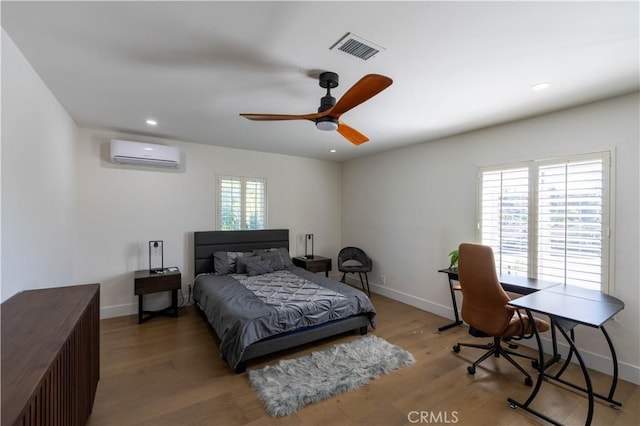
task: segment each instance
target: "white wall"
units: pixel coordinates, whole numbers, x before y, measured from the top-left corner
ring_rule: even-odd
[[[3,29],[2,38],[2,234],[1,298],[2,302],[21,290],[74,284],[75,228],[75,156],[76,126]]]
[[[155,239],[165,240],[165,263],[179,266],[183,273],[183,288],[192,282],[192,232],[215,229],[215,174],[220,173],[266,177],[268,187],[268,227],[290,229],[292,254],[302,254],[304,249],[301,235],[314,232],[316,252],[334,258],[341,246],[341,164],[289,156],[268,154],[77,128],[73,122],[6,33],[2,30],[2,143],[1,284],[3,301],[21,290],[96,282],[101,284],[102,317],[136,313],[137,300],[133,293],[133,271],[148,267],[147,241]],[[185,162],[179,171],[114,166],[108,162],[108,142],[112,137],[177,145],[182,149]],[[150,305],[164,303],[158,298],[150,298]]]
[[[185,297],[188,284],[193,283],[193,231],[215,230],[215,191],[216,173],[267,178],[268,228],[290,228],[291,254],[303,254],[304,246],[299,240],[304,233],[315,233],[315,253],[335,258],[341,241],[341,164],[290,156],[263,153],[93,130],[80,129],[77,147],[77,161],[78,237],[77,280],[84,282],[98,282],[102,284],[101,295],[102,317],[135,313],[138,299],[133,295],[133,271],[148,268],[148,240],[164,240],[164,264],[178,266],[181,270]],[[166,144],[180,147],[184,160],[183,166],[177,171],[163,169],[114,165],[108,162],[108,144],[111,138]],[[149,297],[149,306],[165,304],[168,298],[168,294]]]
[[[454,318],[445,276],[436,271],[448,265],[448,253],[462,241],[476,241],[476,174],[478,166],[614,149],[616,158],[615,244],[613,249],[615,254],[613,294],[625,302],[627,308],[606,325],[617,348],[623,377],[640,384],[640,342],[638,330],[639,306],[639,192],[639,106],[637,93],[579,107],[355,160],[345,163],[343,171],[343,244],[361,246],[374,259],[373,290],[437,314]],[[600,335],[583,327],[578,334],[579,346],[590,353],[596,368],[610,372],[607,361],[608,352]]]

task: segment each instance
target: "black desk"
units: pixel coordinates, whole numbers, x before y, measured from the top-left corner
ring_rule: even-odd
[[[593,414],[594,397],[607,401],[614,408],[620,408],[621,404],[613,399],[618,377],[618,369],[616,353],[611,340],[604,327],[604,323],[624,308],[624,303],[618,299],[600,292],[567,285],[556,285],[511,301],[510,305],[519,308],[525,309],[532,325],[539,349],[538,375],[536,384],[531,394],[523,404],[511,398],[507,398],[512,408],[521,408],[553,424],[559,425],[559,423],[530,407],[541,386],[543,379],[548,379],[562,383],[575,389],[588,393],[588,411],[585,425],[590,425]],[[607,396],[594,392],[587,368],[581,356],[575,343],[574,328],[580,324],[600,329],[605,337],[611,353],[613,365],[613,373],[612,382]],[[539,333],[535,326],[532,312],[548,315],[552,323],[552,328],[557,328],[566,340],[570,347],[569,355],[560,369],[555,375],[545,373],[544,353]],[[586,388],[580,387],[561,378],[574,353],[578,361],[584,377]]]
[[[498,277],[502,286],[506,291],[518,294],[525,295],[533,293],[543,289],[559,285],[557,282],[546,281],[530,278],[504,274],[500,274]],[[454,291],[460,288],[454,284],[453,281],[459,281],[458,271],[457,268],[446,268],[438,270],[438,272],[447,273],[453,308],[454,310],[455,322],[439,327],[437,331],[441,332],[450,328],[463,324],[463,322],[459,317],[457,303]],[[554,355],[557,351],[554,346]]]

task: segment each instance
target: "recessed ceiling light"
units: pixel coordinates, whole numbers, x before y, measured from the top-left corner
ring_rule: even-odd
[[[147,125],[151,126],[155,126],[157,125],[157,121],[152,119],[147,119],[146,122]]]
[[[537,83],[532,86],[531,87],[532,90],[539,91],[544,90],[550,87],[550,83],[546,82],[539,82],[541,83]]]
[[[336,149],[332,149],[328,152],[333,153],[337,152],[336,151]]]

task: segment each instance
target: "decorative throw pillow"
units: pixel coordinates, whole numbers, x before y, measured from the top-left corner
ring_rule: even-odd
[[[252,253],[236,252],[232,252],[220,251],[214,253],[214,268],[216,275],[224,275],[238,272],[237,271],[237,259],[246,255],[250,255]]]
[[[253,253],[251,252],[245,252],[242,256],[238,256],[236,263],[236,269],[235,273],[240,274],[246,274],[247,272],[247,259],[253,257]]]
[[[284,269],[284,266],[281,253],[277,250],[272,251],[268,251],[261,255],[262,259],[268,261],[271,265],[274,271]]]
[[[292,261],[288,250],[284,247],[281,247],[277,249],[281,255],[283,263],[283,266],[286,268],[293,266],[294,266]]]
[[[253,250],[254,255],[262,256],[266,253],[270,253],[274,252],[279,253],[284,268],[288,268],[294,266],[287,248],[283,247],[278,248],[260,249]]]
[[[247,258],[246,257],[246,262],[247,274],[251,276],[266,274],[266,273],[273,272],[273,268],[271,264],[268,260],[265,260],[258,256],[252,256]]]

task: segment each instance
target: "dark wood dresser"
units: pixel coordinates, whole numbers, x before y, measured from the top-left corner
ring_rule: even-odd
[[[1,304],[1,341],[2,347],[1,364],[1,422],[2,426],[21,425],[85,425],[92,409],[99,376],[99,284],[84,285],[23,291]]]

